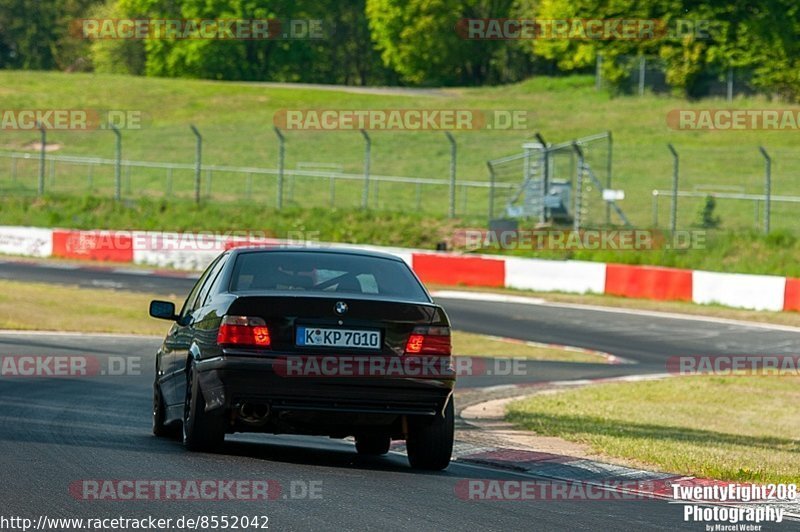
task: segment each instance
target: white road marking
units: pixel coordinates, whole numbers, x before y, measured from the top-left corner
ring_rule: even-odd
[[[722,324],[771,330],[778,330],[788,332],[800,333],[800,327],[709,316],[639,309],[633,309],[583,304],[554,302],[539,298],[507,295],[492,293],[455,291],[443,290],[431,292],[432,296],[447,299],[459,299],[479,301],[512,303],[573,309],[641,316]]]
[[[484,292],[474,292],[458,291],[440,290],[430,293],[434,298],[439,297],[447,299],[454,299],[471,300],[491,302],[511,303],[524,304],[541,305],[546,302],[545,299]]]

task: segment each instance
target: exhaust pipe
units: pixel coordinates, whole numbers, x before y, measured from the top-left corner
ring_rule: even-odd
[[[261,404],[243,403],[238,410],[239,419],[244,423],[249,425],[260,426],[266,424],[270,413],[269,405],[265,404]]]

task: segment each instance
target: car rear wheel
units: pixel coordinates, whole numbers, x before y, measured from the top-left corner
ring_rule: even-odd
[[[389,450],[391,442],[391,439],[389,435],[377,434],[365,434],[356,436],[356,449],[359,455],[378,456],[387,454]]]
[[[166,412],[166,407],[158,384],[154,381],[153,388],[153,401],[152,424],[152,431],[155,436],[160,437],[176,437],[178,433],[176,424],[165,424]]]
[[[452,397],[446,407],[443,417],[437,416],[434,420],[423,418],[413,418],[409,420],[408,432],[406,445],[409,462],[412,468],[430,470],[443,470],[450,464],[454,438],[454,406]]]
[[[225,430],[224,416],[220,413],[210,413],[205,410],[205,403],[194,368],[190,367],[187,373],[186,396],[184,408],[183,431],[183,443],[186,448],[192,451],[214,451],[219,449],[224,442]]]

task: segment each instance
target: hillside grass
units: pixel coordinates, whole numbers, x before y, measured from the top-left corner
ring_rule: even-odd
[[[667,127],[667,112],[684,108],[786,108],[784,104],[759,97],[738,99],[731,104],[719,99],[689,101],[669,95],[615,96],[595,89],[590,76],[540,77],[509,86],[420,92],[367,94],[360,92],[262,84],[69,73],[0,71],[0,100],[3,109],[109,109],[141,111],[145,117],[142,129],[123,131],[125,159],[193,163],[195,140],[188,126],[195,123],[204,136],[203,154],[205,164],[276,168],[278,152],[272,125],[273,114],[280,109],[385,109],[401,108],[519,110],[531,113],[527,130],[455,131],[458,147],[458,180],[487,180],[486,160],[520,152],[520,145],[539,130],[551,143],[608,130],[613,131],[613,187],[627,191],[621,204],[636,226],[653,224],[652,189],[670,189],[673,166],[666,144],[672,142],[681,154],[681,190],[716,188],[753,193],[763,192],[763,161],[756,148],[766,146],[773,158],[773,194],[800,194],[800,174],[793,171],[800,162],[794,131],[677,131]],[[441,131],[372,131],[372,174],[446,179],[449,174],[449,145]],[[347,172],[358,173],[363,169],[364,143],[357,131],[287,131],[286,169],[296,169],[300,163],[335,164]],[[446,212],[446,189],[424,188],[420,195],[406,187],[385,187],[376,203],[384,209]],[[108,131],[52,132],[47,141],[61,145],[56,153],[114,158],[114,136]],[[87,168],[66,165],[56,170],[54,191],[111,193],[113,168],[95,169],[91,179]],[[125,191],[129,195],[191,195],[191,171],[175,172],[171,193],[164,171],[136,171]],[[275,196],[274,183],[266,179],[250,185],[224,173],[215,177],[209,190],[217,200],[244,200],[249,195],[268,206]],[[720,199],[717,209],[724,230],[757,227],[759,212],[753,203]],[[18,162],[18,184],[8,183],[11,161],[0,158],[0,187],[34,189],[38,162],[34,158]],[[291,200],[301,206],[328,206],[327,182],[310,181],[298,183]],[[1,131],[0,150],[31,151],[38,131]],[[796,230],[792,204],[773,203],[773,229]],[[703,199],[680,199],[679,227],[687,227],[695,221]],[[470,198],[458,197],[458,210],[478,216],[486,210],[486,197],[472,190]],[[336,194],[338,204],[347,209],[359,203],[361,187],[355,183]],[[588,219],[598,223],[605,219],[601,203],[594,197]],[[667,199],[659,200],[659,222],[663,227],[668,217]]]

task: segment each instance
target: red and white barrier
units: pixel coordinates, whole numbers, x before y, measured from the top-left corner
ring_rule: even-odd
[[[606,270],[604,293],[627,297],[666,300],[693,301],[693,271],[651,266],[635,266],[616,264],[608,264]]]
[[[331,243],[322,245],[331,247],[368,249],[390,253],[402,257],[426,283],[454,286],[478,286],[578,293],[595,293],[647,299],[689,301],[702,304],[718,304],[740,308],[777,311],[784,310],[800,311],[800,279],[776,276],[707,272],[650,266],[611,264],[582,261],[557,261],[527,258],[484,255],[467,255],[400,248]],[[238,245],[282,245],[290,242],[265,238],[253,240],[208,234],[129,231],[86,231],[6,226],[0,226],[0,254],[106,261],[195,270],[201,270],[222,251]]]
[[[756,275],[693,271],[693,302],[705,304],[714,303],[732,307],[746,308],[758,310],[766,310],[779,311],[784,309],[785,297],[786,278],[777,276]]]
[[[602,294],[605,290],[606,274],[607,266],[603,263],[570,260],[564,261],[518,258],[505,258],[506,278],[503,286],[510,288],[540,291],[554,291],[576,293],[593,293]]]
[[[53,255],[53,231],[49,229],[45,229],[30,227],[6,226],[0,226],[0,254],[17,255],[37,257],[48,257]]]

